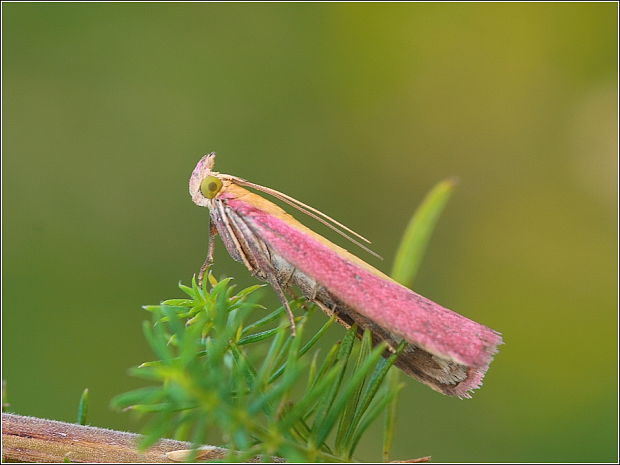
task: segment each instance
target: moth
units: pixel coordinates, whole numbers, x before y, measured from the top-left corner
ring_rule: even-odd
[[[354,255],[306,227],[274,203],[246,189],[251,188],[270,195],[328,226],[362,248],[372,253],[363,243],[366,239],[318,210],[274,189],[258,185],[238,177],[214,171],[216,153],[209,153],[199,161],[190,177],[189,192],[195,204],[210,208],[210,227],[207,257],[200,270],[199,281],[213,261],[215,238],[219,234],[231,258],[244,264],[254,276],[269,283],[286,309],[294,332],[293,315],[286,297],[287,290],[295,285],[306,298],[347,328],[355,324],[361,333],[365,328],[371,331],[374,344],[385,341],[393,353],[403,340],[407,344],[394,363],[406,373],[440,393],[470,399],[472,390],[480,387],[484,376],[502,339],[501,334],[440,305],[405,287]]]

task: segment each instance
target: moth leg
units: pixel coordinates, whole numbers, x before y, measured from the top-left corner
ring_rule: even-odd
[[[320,287],[320,286],[316,280],[312,289],[312,294],[310,298],[310,300],[316,300],[317,295]],[[334,307],[335,309],[335,306]]]
[[[282,277],[280,281],[280,285],[284,292],[291,300],[301,298],[302,294],[297,292],[289,285],[293,276],[297,270],[294,266],[291,270],[283,279]],[[305,306],[305,302],[303,305]]]
[[[288,285],[296,271],[297,271],[295,267],[293,266],[288,274],[283,280],[282,284],[284,287],[288,287]]]
[[[311,309],[311,305],[313,304],[315,299],[311,299],[303,294],[302,292],[296,291],[291,287],[285,287],[284,292],[289,295],[292,300],[295,300],[303,297],[305,299],[301,305],[303,309],[307,312]]]
[[[201,286],[206,272],[213,262],[214,258],[215,237],[217,236],[217,229],[212,220],[210,223],[208,245],[208,252],[203,264],[200,269],[198,277],[198,285]]]
[[[294,314],[291,309],[287,298],[283,290],[277,280],[274,274],[269,273],[267,276],[267,280],[274,290],[287,312],[290,323],[292,335],[293,337],[296,336],[296,327],[294,319]]]
[[[318,300],[314,300],[313,302],[323,310],[328,317],[333,317],[342,325],[347,329],[351,328],[352,324],[339,317],[338,312],[337,304],[333,304],[331,308],[324,303]]]

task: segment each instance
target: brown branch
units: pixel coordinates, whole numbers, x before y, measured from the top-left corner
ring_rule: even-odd
[[[78,463],[171,463],[179,461],[178,455],[179,451],[191,449],[191,443],[166,439],[161,440],[145,452],[138,451],[136,444],[140,437],[136,434],[31,417],[2,413],[2,437],[3,443],[2,462],[32,462],[47,463],[68,461]],[[211,460],[224,458],[226,449],[210,446],[203,446],[200,451],[200,460]]]
[[[166,439],[162,439],[143,453],[136,448],[141,435],[90,426],[85,426],[57,421],[6,413],[2,413],[2,462],[22,462],[55,463],[67,461],[75,463],[164,463],[185,462],[189,457],[192,445],[188,442]],[[213,446],[201,446],[195,458],[201,461],[219,460],[225,457],[229,450]],[[389,463],[417,463],[430,461],[431,456],[401,461],[394,461]],[[281,457],[270,457],[273,462],[284,462]],[[250,462],[261,462],[260,457],[255,457]]]
[[[423,457],[405,460],[399,460],[391,461],[388,463],[423,463],[430,462],[432,458],[430,457],[432,456],[427,456]]]

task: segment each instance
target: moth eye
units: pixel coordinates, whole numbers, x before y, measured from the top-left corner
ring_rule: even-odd
[[[222,181],[218,178],[213,176],[206,176],[202,181],[200,186],[200,190],[203,196],[209,199],[213,199],[218,193],[221,189],[223,185]]]

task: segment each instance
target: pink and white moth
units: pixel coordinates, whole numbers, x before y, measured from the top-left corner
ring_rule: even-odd
[[[294,334],[293,316],[285,294],[292,285],[297,286],[303,295],[347,328],[355,324],[361,329],[370,329],[374,344],[384,340],[393,352],[403,340],[408,343],[395,362],[404,372],[441,393],[464,398],[471,398],[470,391],[479,387],[502,338],[498,332],[445,308],[405,287],[357,257],[304,226],[278,206],[244,187],[249,187],[271,195],[316,219],[363,248],[369,250],[347,234],[356,235],[360,240],[369,242],[361,236],[317,210],[275,190],[255,184],[238,177],[214,172],[215,153],[209,153],[198,162],[189,180],[189,190],[195,204],[209,208],[211,224],[207,257],[200,271],[199,281],[213,260],[214,238],[218,233],[232,258],[244,264],[252,274],[270,284],[289,313]]]

